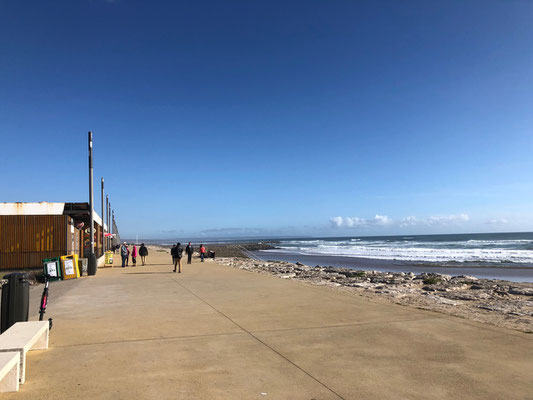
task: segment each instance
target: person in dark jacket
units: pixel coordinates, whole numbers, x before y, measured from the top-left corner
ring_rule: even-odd
[[[182,271],[182,263],[181,259],[183,254],[183,248],[179,242],[178,242],[174,248],[173,249],[174,251],[173,256],[174,264],[174,268],[173,272],[176,272],[176,268],[178,268],[178,272],[181,273]]]
[[[174,258],[175,258],[174,256],[176,245],[173,245],[170,252],[172,259],[172,263],[174,266]]]
[[[145,266],[146,258],[147,255],[148,257],[148,250],[144,243],[142,243],[139,249],[139,254],[141,258],[142,264],[144,266]]]
[[[185,249],[187,256],[187,264],[191,264],[191,261],[194,250],[193,245],[192,247],[191,243],[190,241],[186,247],[186,251]]]
[[[127,264],[128,257],[129,253],[126,242],[125,241],[121,247],[122,266],[124,268]]]

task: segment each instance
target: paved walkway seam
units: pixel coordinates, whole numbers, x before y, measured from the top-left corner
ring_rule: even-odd
[[[208,337],[212,337],[234,335],[241,335],[246,332],[228,332],[226,333],[220,333],[197,335],[186,335],[165,337],[149,338],[143,338],[127,340],[120,340],[106,341],[86,343],[78,343],[66,345],[53,346],[53,348],[64,348],[82,346],[100,345],[111,344],[127,343],[149,341],[169,340],[182,339],[186,339]]]
[[[232,319],[185,286],[180,282],[173,278],[170,278],[184,289],[204,303],[221,315],[227,319],[244,332],[279,356],[299,370],[342,400],[346,399],[336,392],[324,383],[299,366],[287,357],[260,339],[251,332],[246,329],[237,323]]]
[[[347,324],[318,326],[306,327],[285,328],[268,330],[255,330],[251,332],[258,333],[269,333],[289,331],[306,330],[320,329],[339,328],[363,325],[375,325],[391,323],[397,323],[412,322],[432,320],[443,320],[447,318],[441,317],[435,317],[431,318],[422,318],[399,320],[383,321],[363,322],[359,322]]]

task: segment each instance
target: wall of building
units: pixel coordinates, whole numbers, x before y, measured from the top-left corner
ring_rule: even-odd
[[[42,259],[55,257],[68,254],[68,243],[73,243],[69,225],[70,217],[63,215],[0,215],[0,269],[10,269],[42,266]]]

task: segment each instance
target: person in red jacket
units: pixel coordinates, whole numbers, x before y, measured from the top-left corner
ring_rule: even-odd
[[[135,267],[136,265],[136,260],[138,253],[138,249],[137,251],[136,245],[133,245],[132,254],[131,252],[132,266]]]
[[[201,262],[204,262],[204,258],[205,256],[206,250],[203,244],[201,244],[200,247],[200,254]]]

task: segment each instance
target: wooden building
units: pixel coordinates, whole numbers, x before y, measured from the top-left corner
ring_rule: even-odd
[[[0,269],[13,269],[35,267],[41,267],[43,258],[49,258],[76,253],[81,258],[88,255],[90,244],[90,216],[88,203],[42,203],[0,203]],[[107,232],[107,226],[102,226],[102,219],[95,211],[94,216],[95,240],[95,251],[97,258],[103,257],[102,234],[102,228]]]

